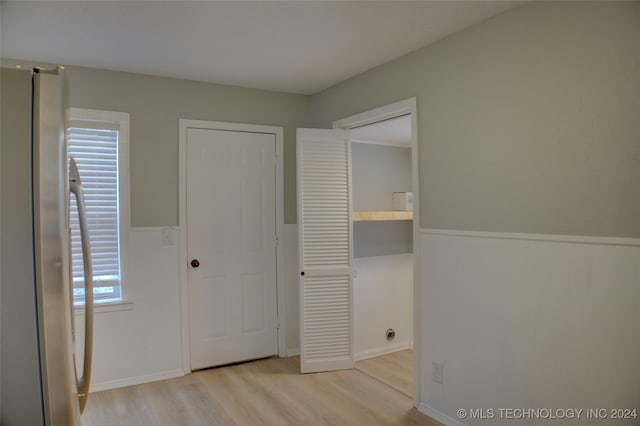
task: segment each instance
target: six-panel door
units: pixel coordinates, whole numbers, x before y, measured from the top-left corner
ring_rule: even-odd
[[[276,277],[275,134],[188,128],[187,133],[187,248],[189,264],[189,301],[191,364],[193,370],[277,354],[277,306]]]

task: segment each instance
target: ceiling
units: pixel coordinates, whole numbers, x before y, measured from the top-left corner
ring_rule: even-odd
[[[398,117],[357,128],[351,129],[350,134],[351,140],[354,142],[397,146],[410,148],[412,143],[411,134],[411,115],[407,115]]]
[[[1,1],[1,55],[6,58],[101,68],[303,94],[312,94],[419,48],[517,5],[518,1],[330,1],[251,2],[245,1]]]

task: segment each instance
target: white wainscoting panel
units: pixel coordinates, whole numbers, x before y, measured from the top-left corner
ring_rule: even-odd
[[[94,363],[91,391],[101,390],[153,381],[182,375],[181,352],[181,338],[178,260],[179,228],[131,228],[129,247],[129,292],[132,303],[119,308],[100,309],[95,318]],[[76,315],[77,335],[82,337],[82,315]],[[174,233],[172,241],[163,242],[163,229]],[[82,347],[82,339],[78,339],[77,346]]]
[[[640,391],[640,242],[632,239],[569,238],[522,235],[433,231],[423,230],[420,235],[421,271],[420,284],[421,364],[420,383],[421,407],[468,425],[486,424],[487,420],[457,418],[457,409],[493,408],[638,408]],[[443,385],[432,381],[432,362],[443,363]],[[585,417],[571,421],[564,419],[561,424],[590,424]],[[495,418],[490,424],[511,424],[514,420]],[[616,425],[637,424],[637,419],[616,421]],[[540,421],[526,421],[521,424],[540,424]]]
[[[354,347],[356,360],[368,358],[412,347],[413,343],[413,254],[404,254],[357,258],[354,259],[354,301],[355,343]],[[389,342],[386,338],[386,331],[390,327],[396,331],[396,337]]]

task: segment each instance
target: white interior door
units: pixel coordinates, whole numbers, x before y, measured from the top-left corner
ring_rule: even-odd
[[[192,370],[269,356],[277,354],[276,225],[275,185],[276,149],[275,135],[271,134],[192,128],[187,128],[187,249],[189,265],[189,320]]]
[[[351,149],[348,130],[297,129],[297,169],[300,282],[300,311],[301,369],[302,373],[353,368],[354,364],[353,355],[352,243],[351,196]]]

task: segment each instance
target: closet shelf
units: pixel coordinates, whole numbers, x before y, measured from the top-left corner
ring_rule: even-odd
[[[352,221],[382,221],[405,220],[413,220],[413,211],[357,211],[352,213]]]

